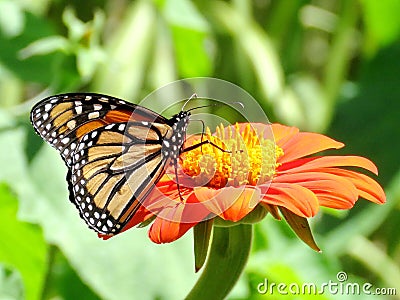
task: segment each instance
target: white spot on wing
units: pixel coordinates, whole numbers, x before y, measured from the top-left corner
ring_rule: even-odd
[[[99,112],[92,112],[88,114],[88,118],[91,119],[98,118],[100,116]]]
[[[66,124],[69,129],[72,130],[74,129],[76,125],[76,121],[74,120],[70,120],[70,121],[66,123],[68,124]]]
[[[46,113],[47,112],[51,109],[53,105],[49,103],[47,105],[46,103],[44,110],[45,108]]]

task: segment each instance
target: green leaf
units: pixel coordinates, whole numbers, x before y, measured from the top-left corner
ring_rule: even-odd
[[[60,51],[67,52],[69,49],[69,44],[68,40],[64,37],[55,35],[56,36],[51,36],[39,39],[31,43],[26,47],[19,51],[19,58],[26,59],[32,56],[41,55],[45,55],[56,51]]]
[[[212,69],[212,65],[210,57],[210,51],[207,52],[206,48],[209,37],[208,33],[183,27],[173,26],[172,31],[174,46],[176,53],[175,59],[181,76],[185,77],[208,76],[211,74]]]
[[[320,252],[321,251],[315,242],[314,238],[313,236],[307,219],[299,216],[293,213],[289,210],[283,207],[279,207],[279,209],[283,215],[285,219],[289,225],[299,238],[314,250],[318,252]]]
[[[163,8],[164,14],[169,24],[186,28],[190,29],[194,29],[200,31],[206,31],[210,28],[204,16],[198,11],[196,7],[191,1],[187,0],[168,0],[160,6],[164,7]]]
[[[379,1],[369,0],[362,0],[361,3],[363,7],[363,14],[366,27],[367,36],[366,37],[367,45],[367,50],[375,52],[378,48],[386,46],[398,39],[400,32],[400,23],[398,20],[398,13],[400,10],[400,1],[396,0],[383,0]]]
[[[105,48],[107,59],[95,75],[93,82],[92,90],[117,96],[126,99],[135,99],[139,94],[149,58],[150,48],[153,42],[155,19],[155,12],[150,1],[143,1],[132,2],[124,14],[124,18],[121,22],[121,24],[106,43]]]
[[[244,17],[239,10],[233,8],[227,3],[220,1],[213,1],[212,11],[216,20],[237,42],[240,46],[243,54],[247,56],[250,60],[253,68],[258,80],[261,93],[272,103],[278,106],[285,105],[280,103],[280,96],[284,89],[284,84],[283,71],[279,63],[279,59],[271,40],[258,24]]]
[[[213,239],[208,260],[199,280],[185,299],[189,300],[202,299],[224,299],[234,286],[241,274],[246,264],[251,247],[252,235],[252,225],[241,225],[229,227],[214,227]]]
[[[194,231],[194,245],[195,267],[195,272],[198,272],[203,266],[206,259],[209,247],[209,243],[211,235],[213,224],[213,219],[212,219],[198,223],[193,229]]]
[[[6,36],[10,37],[14,37],[18,35],[23,31],[24,27],[24,14],[22,10],[21,4],[16,1],[8,0],[2,0],[0,3],[0,29]]]
[[[77,17],[75,12],[71,7],[67,7],[64,11],[62,16],[63,22],[66,26],[68,28],[69,38],[73,41],[77,41],[81,39],[85,34],[87,30],[87,24],[86,24],[78,18]]]
[[[397,290],[400,290],[400,269],[398,264],[396,260],[389,257],[385,250],[381,249],[376,245],[363,236],[356,236],[349,241],[348,249],[347,253],[355,259],[359,260],[375,274],[380,276],[383,280],[386,286],[394,288]]]
[[[26,299],[39,299],[47,270],[46,264],[47,246],[40,230],[37,226],[19,221],[17,217],[17,200],[7,185],[3,183],[0,186],[0,218],[2,222],[0,229],[0,261],[4,262],[9,265],[15,267],[20,273],[23,280],[26,292]]]
[[[210,27],[203,15],[196,8],[191,1],[185,0],[168,0],[163,6],[163,13],[168,24],[171,30],[175,54],[175,59],[179,72],[182,77],[187,77],[210,76],[212,69],[212,63],[211,59],[213,47],[210,37]]]
[[[70,265],[66,258],[58,248],[54,246],[50,246],[50,265],[46,284],[46,288],[43,293],[43,299],[74,299],[97,300],[102,298],[93,293],[93,292],[81,279],[75,271]]]
[[[47,19],[42,19],[29,13],[24,13],[24,22],[25,26],[23,31],[20,35],[13,37],[6,36],[0,29],[0,43],[1,47],[0,56],[0,60],[3,65],[14,73],[19,78],[27,81],[36,82],[47,84],[51,83],[54,76],[53,71],[51,67],[57,62],[57,56],[54,54],[43,56],[36,56],[21,60],[18,54],[20,50],[26,47],[31,43],[39,39],[56,34],[50,23]],[[45,71],[44,66],[46,66]]]
[[[24,287],[22,279],[19,272],[15,269],[11,269],[0,264],[0,299],[5,300],[20,300],[24,299]]]

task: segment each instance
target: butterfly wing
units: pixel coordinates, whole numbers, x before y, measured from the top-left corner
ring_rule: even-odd
[[[82,217],[91,228],[102,234],[117,234],[131,218],[163,174],[166,161],[161,152],[163,138],[171,133],[171,128],[163,123],[129,122],[127,123],[114,123],[94,130],[83,136],[75,151],[72,160],[69,185],[71,201],[75,203]]]
[[[73,163],[71,157],[78,144],[80,139],[87,133],[104,126],[119,122],[129,122],[127,121],[167,123],[168,120],[156,113],[143,107],[135,105],[113,97],[90,93],[69,93],[49,97],[36,104],[32,109],[31,114],[31,122],[36,132],[46,141],[52,146],[58,150],[68,167]]]
[[[128,103],[119,99],[103,95],[87,94],[66,94],[53,96],[45,99],[34,106],[31,113],[31,121],[36,132],[52,146],[58,150],[69,169],[67,177],[70,194],[70,199],[76,206],[89,227],[103,234],[117,234],[129,220],[163,174],[166,161],[161,155],[162,143],[163,138],[172,136],[173,131],[168,124],[169,120],[154,112],[143,107]]]

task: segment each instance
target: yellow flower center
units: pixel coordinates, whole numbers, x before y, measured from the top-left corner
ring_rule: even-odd
[[[196,182],[202,185],[207,182],[207,186],[215,188],[221,188],[227,186],[256,185],[264,183],[272,179],[275,174],[276,167],[278,166],[277,159],[283,155],[283,150],[275,144],[273,140],[264,137],[263,132],[258,132],[248,123],[244,130],[239,131],[239,124],[225,128],[225,130],[222,124],[216,128],[216,136],[211,135],[211,130],[207,127],[203,140],[208,140],[213,144],[205,144],[185,153],[182,155],[181,166],[186,174],[194,178]],[[194,145],[201,143],[202,139],[197,139],[191,144]]]

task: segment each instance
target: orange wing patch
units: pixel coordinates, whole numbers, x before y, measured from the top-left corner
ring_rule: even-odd
[[[84,135],[89,132],[101,127],[109,124],[121,122],[125,122],[129,121],[132,112],[131,112],[124,110],[110,110],[103,118],[92,121],[82,125],[76,130],[76,137],[79,139]]]

